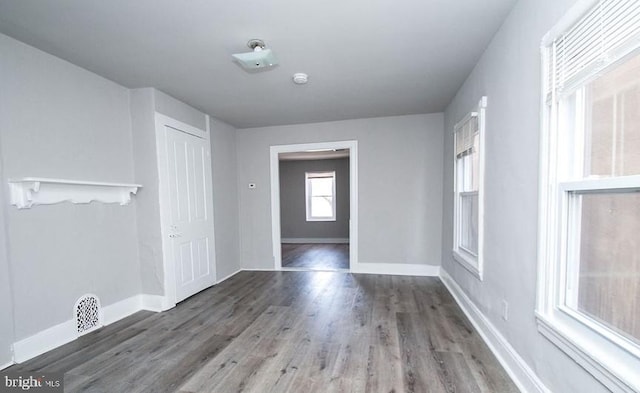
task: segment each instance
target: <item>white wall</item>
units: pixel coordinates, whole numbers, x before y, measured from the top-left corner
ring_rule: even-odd
[[[133,167],[128,90],[108,80],[0,34],[0,130],[4,163],[2,184],[6,184],[6,179],[32,176],[115,182],[133,182]],[[71,318],[75,301],[82,295],[88,292],[97,294],[105,306],[139,293],[140,285],[135,210],[135,203],[125,206],[100,204],[74,205],[66,203],[21,210],[9,206],[6,215],[15,316],[15,339],[19,340]]]
[[[588,374],[538,333],[534,315],[536,295],[538,192],[538,152],[540,121],[540,46],[542,37],[574,2],[574,0],[521,0],[517,4],[467,80],[447,109],[445,116],[444,172],[443,267],[454,279],[480,310],[508,341],[553,392],[599,392],[607,391]],[[453,125],[477,103],[482,95],[488,95],[486,138],[485,211],[485,279],[480,282],[452,259],[453,173]],[[501,303],[503,299],[509,302],[509,319],[505,322],[501,317]]]
[[[429,114],[365,119],[237,130],[239,200],[240,204],[240,257],[243,268],[269,269],[273,267],[273,253],[271,239],[270,182],[270,146],[276,145],[348,140],[357,140],[359,156],[359,263],[374,263],[439,265],[441,257],[442,150],[443,114]],[[256,189],[247,189],[250,182],[257,183]]]

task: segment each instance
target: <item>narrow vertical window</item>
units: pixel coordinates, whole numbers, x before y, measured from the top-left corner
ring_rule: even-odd
[[[454,247],[453,252],[454,258],[478,277],[482,277],[481,249],[482,229],[482,140],[484,129],[484,119],[486,104],[486,97],[483,97],[478,106],[457,123],[454,129],[454,147],[455,151],[454,184],[455,191],[454,212]]]
[[[336,190],[335,177],[335,172],[308,172],[305,174],[306,184],[306,221],[336,221],[336,213],[335,194]]]

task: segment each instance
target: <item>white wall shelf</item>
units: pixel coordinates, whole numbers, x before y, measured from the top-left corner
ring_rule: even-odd
[[[136,194],[141,185],[137,184],[113,183],[45,178],[25,177],[25,178],[9,180],[11,203],[19,209],[30,208],[35,205],[54,204],[64,202],[70,202],[76,204],[85,204],[94,201],[105,203],[118,203],[123,206],[131,202],[131,194]]]

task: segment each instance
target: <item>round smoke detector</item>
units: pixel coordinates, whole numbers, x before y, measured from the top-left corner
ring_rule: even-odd
[[[293,76],[293,82],[296,84],[306,84],[308,81],[308,75],[305,73],[295,73]]]

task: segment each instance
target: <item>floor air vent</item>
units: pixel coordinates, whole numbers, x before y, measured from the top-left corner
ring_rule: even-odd
[[[102,326],[101,310],[99,298],[96,295],[88,294],[79,298],[76,303],[74,309],[74,313],[78,335],[83,335]]]

